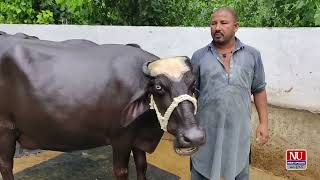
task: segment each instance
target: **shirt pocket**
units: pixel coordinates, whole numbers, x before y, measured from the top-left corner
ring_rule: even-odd
[[[253,68],[248,67],[244,66],[243,66],[238,65],[234,66],[234,71],[231,78],[232,79],[231,82],[233,85],[239,86],[245,88],[249,90],[251,89],[251,87],[253,76]]]

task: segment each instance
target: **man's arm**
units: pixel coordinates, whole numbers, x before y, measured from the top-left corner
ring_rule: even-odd
[[[265,144],[268,140],[269,139],[268,126],[268,119],[267,100],[267,96],[266,91],[265,89],[261,91],[254,94],[254,103],[258,113],[259,118],[259,122],[260,122],[256,131],[256,135],[257,141],[261,143],[261,144]]]

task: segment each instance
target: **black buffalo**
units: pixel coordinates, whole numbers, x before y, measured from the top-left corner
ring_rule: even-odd
[[[45,41],[34,38],[24,38],[28,36],[0,35],[0,170],[4,180],[14,180],[12,169],[16,142],[20,143],[22,147],[29,149],[36,149],[53,150],[66,152],[108,145],[113,147],[113,163],[114,173],[117,179],[128,179],[128,162],[131,150],[135,161],[138,179],[146,179],[145,174],[147,165],[145,152],[150,153],[154,151],[162,136],[165,129],[176,137],[175,147],[178,154],[190,154],[205,141],[204,131],[200,128],[194,117],[195,107],[191,97],[195,89],[195,75],[197,68],[192,67],[187,57],[178,57],[166,59],[162,59],[141,49],[135,45],[99,45],[83,40],[60,42]],[[180,101],[169,117],[168,125],[160,126],[155,110],[149,107],[152,96],[160,114],[164,114],[176,97],[180,97]],[[181,99],[182,95],[188,99]]]

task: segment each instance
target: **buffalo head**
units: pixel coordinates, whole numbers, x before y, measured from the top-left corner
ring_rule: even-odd
[[[144,64],[143,71],[150,80],[147,87],[150,97],[150,103],[151,109],[155,109],[160,125],[163,130],[168,132],[176,137],[175,146],[175,150],[178,154],[185,155],[189,155],[196,151],[198,147],[205,142],[205,134],[202,128],[198,127],[198,123],[195,119],[197,104],[196,100],[194,96],[196,89],[196,78],[195,74],[198,73],[198,67],[192,67],[189,57],[175,57],[173,58],[162,59],[150,62]]]

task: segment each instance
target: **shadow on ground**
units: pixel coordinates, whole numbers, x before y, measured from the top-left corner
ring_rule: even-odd
[[[15,174],[15,179],[18,180],[103,180],[109,180],[116,179],[113,177],[112,164],[112,151],[111,147],[102,147],[89,150],[79,151],[74,152],[70,153],[65,153],[50,160],[37,165],[33,166]],[[180,178],[168,172],[162,170],[152,165],[148,164],[147,177],[148,180],[176,180]],[[136,180],[136,175],[134,162],[132,156],[129,165],[129,180]]]

